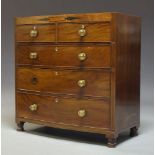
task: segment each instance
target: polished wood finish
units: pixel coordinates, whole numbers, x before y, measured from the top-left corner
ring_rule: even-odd
[[[84,14],[71,14],[57,15],[41,16],[24,17],[17,17],[16,20],[16,25],[20,25],[35,24],[46,24],[58,22],[80,22],[78,21],[83,22],[90,21],[88,22],[97,21],[110,22],[112,19],[112,13],[86,13]]]
[[[79,131],[105,134],[108,146],[113,148],[117,143],[118,134],[126,130],[130,130],[130,136],[136,136],[140,122],[140,38],[141,26],[139,17],[127,15],[119,13],[110,13],[78,14],[70,14],[51,16],[20,17],[16,18],[16,103],[16,121],[19,129],[24,130],[23,126],[25,122],[29,122],[44,125],[51,127]],[[36,37],[30,37],[30,31],[35,27],[38,33]],[[84,26],[85,32],[84,36],[79,36],[79,30]],[[80,88],[79,80],[86,80],[81,82],[84,86]],[[79,53],[85,53],[81,55],[86,58],[79,58]]]
[[[133,124],[137,124],[137,126],[139,126],[140,118],[140,37],[141,33],[140,24],[140,18],[134,18],[130,16],[125,16],[120,14],[116,16],[114,16],[114,20],[118,22],[116,22],[115,31],[117,40],[116,41],[117,44],[116,49],[117,53],[116,62],[115,68],[116,67],[116,99],[116,129],[120,131],[133,125]],[[123,30],[122,32],[122,28],[124,28]]]
[[[104,96],[106,97],[110,97],[110,73],[105,72],[101,71],[89,71],[81,70],[83,71],[71,70],[59,70],[39,69],[35,69],[21,68],[17,70],[17,88],[20,89],[32,90],[34,91],[49,92],[65,94],[73,94],[79,96],[95,96],[100,97]],[[86,86],[82,88],[81,89],[78,85],[78,81],[81,80],[86,80]]]
[[[64,97],[60,97],[54,96],[56,97],[48,96],[34,95],[30,94],[18,93],[17,95],[17,99],[18,105],[17,103],[18,109],[17,116],[36,120],[43,120],[49,122],[57,122],[57,123],[81,126],[92,126],[102,128],[109,128],[110,123],[110,105],[109,103],[102,100],[87,99],[83,99],[79,98],[80,99]],[[86,110],[86,116],[82,118],[78,116],[78,112],[81,108]],[[35,111],[31,111],[29,108],[30,105],[35,103],[37,106],[38,104],[38,109]],[[103,117],[102,121],[101,117]]]
[[[55,24],[52,24],[48,25],[37,25],[37,26],[35,25],[21,25],[16,27],[16,41],[21,42],[55,42],[56,36],[56,29]],[[36,27],[36,32],[37,30],[38,34],[36,37],[31,37],[30,35],[30,31],[34,29],[34,26]]]
[[[27,46],[18,44],[20,45],[17,45],[17,56],[16,54],[17,60],[17,65],[24,66],[24,65],[31,66],[31,65],[47,67],[59,67],[76,68],[74,67],[81,68],[110,68],[111,66],[111,52],[112,48],[110,45],[106,45],[84,46],[68,46],[59,46],[39,45],[27,45]],[[80,61],[78,57],[78,55],[82,52],[86,53],[86,58],[84,61]],[[37,54],[37,58],[35,59],[30,59],[30,53],[33,53],[31,52],[36,52]]]
[[[61,23],[59,24],[58,25],[58,42],[102,42],[111,41],[111,25],[108,23]],[[84,25],[86,33],[86,35],[82,37],[78,34],[78,32],[81,28],[82,25]]]

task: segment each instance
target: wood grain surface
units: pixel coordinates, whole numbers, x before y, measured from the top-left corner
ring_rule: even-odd
[[[51,24],[49,25],[26,25],[16,26],[16,41],[21,42],[55,42],[56,38],[56,29],[55,24]],[[34,37],[34,38],[30,36],[30,31],[33,30],[34,26],[35,26],[38,33],[37,37]]]
[[[62,123],[70,125],[85,126],[105,128],[109,128],[110,110],[110,104],[102,100],[84,99],[67,98],[47,96],[34,95],[30,94],[29,95],[22,93],[18,93],[17,96],[18,117],[22,117],[37,120],[43,120],[49,122],[53,122]],[[78,116],[78,111],[82,109],[86,110],[86,114],[84,118],[83,116],[82,118]],[[31,111],[29,108],[30,104],[31,105],[35,103],[38,107],[36,111]]]
[[[101,46],[94,45],[96,46],[71,46],[73,45],[67,46],[59,46],[39,45],[22,45],[18,44],[16,50],[17,48],[17,56],[16,54],[17,60],[17,64],[20,65],[33,65],[37,66],[54,67],[67,67],[92,68],[106,68],[111,67],[111,46],[107,45]],[[86,54],[86,58],[84,61],[80,61],[78,57],[78,56],[81,52]],[[34,52],[38,55],[36,59],[30,59],[30,54]]]
[[[79,14],[71,14],[55,15],[40,16],[24,17],[17,17],[16,19],[16,23],[17,25],[30,24],[46,24],[56,22],[73,22],[90,21],[88,22],[97,21],[110,22],[112,19],[112,13],[108,12],[106,13],[87,13],[81,14],[83,13]],[[70,19],[72,20],[69,20]]]
[[[82,70],[84,71],[72,70],[60,70],[40,69],[20,68],[17,71],[17,88],[20,89],[24,89],[45,92],[61,93],[68,94],[76,94],[79,96],[85,96],[83,95],[90,96],[97,96],[101,97],[102,96],[106,97],[110,97],[110,73],[103,72],[101,71],[88,71]],[[81,88],[77,85],[79,80],[85,80],[86,82],[86,86]]]
[[[58,41],[61,42],[106,42],[111,41],[111,25],[108,23],[75,23],[59,23],[58,26]],[[86,35],[84,37],[80,37],[80,36],[78,32],[81,28],[82,25],[86,26],[85,27]]]
[[[135,123],[138,127],[140,123],[140,49],[141,43],[140,45],[141,35],[141,22],[140,18],[136,17],[134,18],[130,16],[126,16],[119,14],[121,15],[119,15],[115,17],[116,27],[116,35],[117,41],[116,39],[117,45],[116,50],[117,54],[116,61],[116,71],[117,69],[116,76],[116,118],[115,116],[116,122],[116,128],[120,131],[125,128],[127,128]]]

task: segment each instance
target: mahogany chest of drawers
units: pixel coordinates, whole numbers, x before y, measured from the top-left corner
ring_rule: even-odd
[[[103,134],[105,135],[108,141],[108,146],[112,147],[115,146],[118,135],[122,132],[129,129],[131,136],[136,136],[140,121],[140,39],[141,29],[140,18],[119,13],[112,13],[71,14],[60,15],[52,16],[44,16],[24,17],[16,18],[16,41],[15,45],[16,51],[16,121],[18,126],[18,130],[24,130],[23,126],[25,122],[29,122],[43,125],[51,127],[65,129]]]

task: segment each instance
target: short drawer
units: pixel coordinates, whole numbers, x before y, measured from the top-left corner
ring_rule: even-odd
[[[61,42],[107,42],[112,40],[111,30],[111,26],[110,23],[61,23],[59,24],[58,25],[58,41]]]
[[[47,45],[49,46],[43,45],[17,45],[16,48],[17,53],[16,56],[17,64],[30,65],[48,66],[55,67],[75,67],[94,68],[98,68],[111,67],[111,46],[108,45],[100,46],[53,46]]]
[[[51,24],[49,25],[24,25],[16,26],[16,41],[27,42],[55,42],[56,38],[56,29],[55,24]]]
[[[84,99],[69,98],[65,97],[43,96],[30,94],[20,93],[21,92],[17,93],[17,117],[20,117],[35,120],[54,123],[73,125],[80,126],[95,127],[104,128],[108,128],[110,124],[110,104],[106,101],[102,100]]]
[[[60,70],[40,69],[20,68],[18,69],[17,70],[17,88],[44,92],[48,92],[66,94],[70,94],[78,96],[80,95],[87,96],[102,96],[109,97],[110,95],[110,73],[109,73],[102,71],[90,71],[80,70],[82,71],[74,70]]]

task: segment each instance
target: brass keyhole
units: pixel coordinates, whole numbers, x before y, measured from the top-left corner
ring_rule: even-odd
[[[34,26],[32,30],[30,32],[30,37],[34,38],[38,36],[38,32],[36,28],[36,26]]]
[[[38,79],[36,77],[32,77],[31,82],[33,84],[37,84],[38,83]]]
[[[59,75],[58,71],[55,71],[55,75],[58,76]]]

